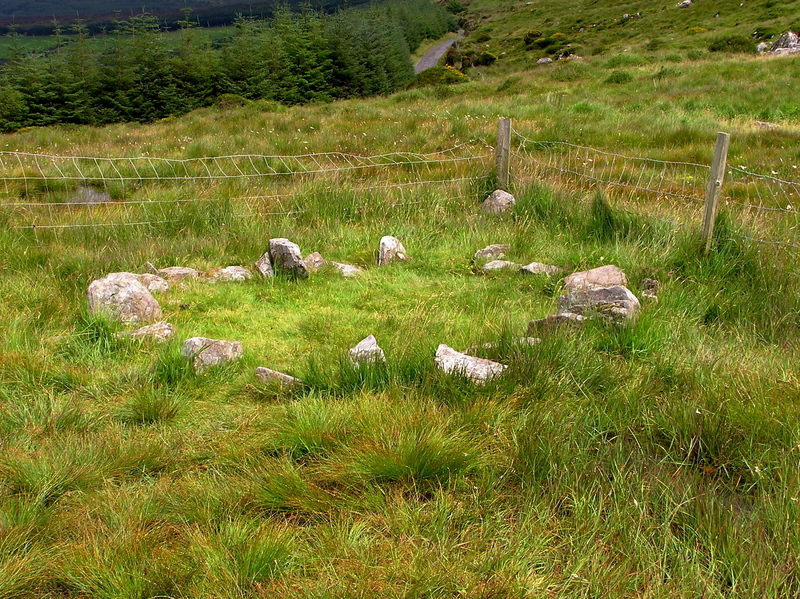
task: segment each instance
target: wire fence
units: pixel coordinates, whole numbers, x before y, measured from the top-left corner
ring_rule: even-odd
[[[0,151],[0,215],[6,227],[38,234],[71,230],[123,227],[152,227],[185,221],[188,214],[204,205],[204,214],[214,210],[223,210],[227,218],[298,216],[320,208],[320,201],[309,201],[309,194],[324,195],[334,189],[353,200],[337,203],[350,213],[367,210],[377,211],[421,204],[430,200],[420,197],[435,195],[438,202],[466,197],[467,189],[478,177],[487,175],[493,149],[479,138],[429,155],[402,152],[370,156],[362,156],[337,152],[286,156],[244,155],[199,158],[182,160],[147,157],[113,158],[59,156]]]
[[[676,226],[700,229],[711,170],[709,165],[628,156],[564,142],[536,141],[513,129],[514,141],[511,151],[513,177],[523,183],[538,181],[570,192],[581,191],[579,199],[599,190],[612,199],[618,207],[637,214],[669,221]],[[739,237],[771,248],[775,253],[775,266],[800,277],[800,182],[784,180],[775,176],[750,172],[740,167],[728,166],[723,184],[721,203],[730,214],[740,232]]]

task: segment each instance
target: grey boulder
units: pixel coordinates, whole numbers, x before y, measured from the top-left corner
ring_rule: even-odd
[[[124,322],[131,323],[145,323],[159,320],[162,316],[162,311],[159,304],[146,287],[140,282],[134,273],[112,273],[101,279],[93,281],[86,290],[90,313],[94,314],[105,313]]]
[[[195,337],[185,340],[181,352],[182,357],[192,362],[195,371],[201,373],[214,366],[226,364],[241,358],[243,353],[242,343],[199,337]]]
[[[627,278],[624,272],[614,265],[606,265],[591,270],[574,273],[565,278],[564,283],[565,290],[568,292],[602,287],[621,286],[627,287],[628,283]]]
[[[403,261],[407,259],[406,250],[401,242],[396,238],[392,236],[385,236],[380,239],[378,265],[383,266],[387,265],[395,260]]]
[[[588,317],[596,315],[606,320],[616,323],[621,323],[635,319],[641,308],[640,302],[632,292],[624,286],[618,285],[614,286],[579,290],[559,298],[559,306],[562,312],[576,314]]]
[[[265,278],[272,277],[274,274],[274,269],[273,269],[269,251],[267,251],[256,261],[255,266],[256,270]]]
[[[372,334],[361,341],[354,347],[349,350],[349,356],[352,363],[357,366],[364,364],[386,363],[386,360],[384,352],[377,343],[376,339]]]
[[[504,372],[507,366],[490,360],[475,357],[459,352],[448,346],[440,344],[437,349],[434,361],[437,368],[448,374],[461,374],[477,384],[484,384]]]
[[[487,197],[481,205],[481,209],[485,212],[491,214],[498,215],[507,211],[513,207],[515,203],[515,199],[513,195],[503,190],[496,190]]]
[[[491,260],[500,259],[504,257],[506,251],[510,250],[510,244],[492,244],[476,252],[473,257],[473,261],[478,262],[484,260]]]
[[[305,258],[303,261],[305,265],[308,272],[311,273],[315,272],[325,266],[326,262],[322,256],[319,252],[314,252]]]
[[[275,238],[269,240],[269,251],[272,267],[275,271],[284,273],[293,277],[304,279],[308,277],[308,269],[303,261],[299,246],[285,238]]]

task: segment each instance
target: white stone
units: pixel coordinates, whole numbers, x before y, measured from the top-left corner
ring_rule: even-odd
[[[520,265],[516,263],[508,261],[500,260],[494,260],[487,263],[482,266],[482,270],[486,272],[498,271],[505,270],[514,270],[516,271],[520,269]]]
[[[186,359],[191,360],[194,368],[200,374],[213,366],[230,363],[242,357],[243,353],[242,343],[199,337],[195,337],[186,340],[182,346],[181,355]]]
[[[476,252],[473,257],[473,261],[477,262],[483,260],[491,260],[500,259],[504,257],[506,251],[510,249],[510,244],[492,244]]]
[[[335,262],[330,262],[331,266],[337,269],[343,277],[348,278],[353,278],[362,275],[365,271],[362,269],[353,265]]]
[[[289,375],[263,367],[258,367],[256,370],[256,377],[262,382],[268,384],[272,384],[276,383],[282,387],[297,387],[302,386],[302,382],[298,379]]]
[[[163,321],[142,327],[133,331],[127,332],[118,332],[115,336],[122,338],[131,338],[143,340],[147,339],[151,339],[158,342],[165,342],[175,336],[175,330],[172,324]]]
[[[560,267],[534,262],[520,267],[520,272],[527,274],[544,274],[548,276],[559,274],[561,271]]]
[[[379,346],[376,339],[372,334],[361,341],[354,347],[349,350],[349,355],[351,360],[354,365],[358,366],[362,364],[379,363],[386,363],[385,353]]]
[[[448,374],[461,374],[477,384],[484,384],[493,378],[503,373],[508,366],[489,360],[475,357],[459,352],[448,346],[442,344],[438,346],[435,358],[435,364],[439,369]]]
[[[252,273],[246,268],[239,266],[228,266],[217,271],[213,276],[213,281],[228,282],[242,282],[252,278]]]
[[[625,273],[620,269],[614,265],[606,265],[591,270],[574,273],[565,278],[564,283],[565,291],[570,292],[586,289],[615,286],[627,286],[628,282]]]
[[[87,289],[87,297],[89,305],[89,309],[92,314],[106,313],[124,322],[135,323],[140,322],[145,323],[159,320],[162,316],[162,311],[159,304],[146,287],[140,282],[134,273],[112,273],[101,279],[93,281]]]
[[[384,266],[395,260],[403,261],[407,259],[406,250],[401,242],[396,238],[392,236],[385,236],[380,239],[378,266]]]
[[[485,212],[496,215],[506,212],[514,206],[515,200],[514,196],[507,192],[498,189],[488,196],[481,205],[481,209]]]

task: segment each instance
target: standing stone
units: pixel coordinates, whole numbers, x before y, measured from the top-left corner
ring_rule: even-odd
[[[262,382],[268,384],[272,384],[276,383],[280,386],[289,388],[302,386],[302,382],[298,379],[289,375],[263,367],[258,367],[256,370],[256,377]]]
[[[169,323],[162,321],[149,325],[145,326],[130,332],[120,332],[115,334],[116,337],[125,338],[131,338],[143,340],[150,339],[159,342],[165,342],[172,338],[175,334],[175,328]]]
[[[406,251],[403,245],[397,238],[390,236],[385,236],[381,238],[380,243],[378,265],[383,266],[387,265],[396,259],[397,260],[403,261],[407,259]]]
[[[303,261],[306,267],[307,271],[311,273],[316,272],[320,269],[325,266],[326,262],[322,256],[319,252],[314,252],[305,258]]]
[[[162,316],[162,311],[159,304],[146,287],[140,282],[134,273],[112,273],[101,279],[93,281],[86,290],[90,313],[95,314],[104,312],[124,322],[135,323],[140,322],[145,323],[159,320]]]
[[[217,271],[213,276],[213,281],[224,282],[242,282],[252,278],[251,272],[246,268],[239,266],[229,266]]]
[[[195,372],[201,373],[214,366],[229,363],[242,357],[243,352],[242,343],[197,337],[186,339],[182,347],[181,354],[185,359],[192,361]]]
[[[512,208],[515,203],[515,197],[509,193],[502,190],[495,190],[492,194],[488,196],[481,205],[481,209],[485,212],[491,214],[498,215],[507,211]]]
[[[303,261],[299,246],[285,238],[274,238],[269,241],[271,263],[274,270],[286,273],[291,276],[304,279],[308,277],[308,269]]]
[[[364,364],[386,363],[385,353],[378,345],[376,339],[373,335],[369,335],[355,346],[349,350],[349,355],[352,363],[357,366]]]
[[[632,292],[622,285],[594,288],[579,290],[559,298],[559,305],[562,312],[589,316],[596,315],[615,323],[621,323],[635,319],[640,309],[640,302]]]
[[[555,275],[561,272],[560,267],[534,262],[531,263],[520,268],[520,272],[526,274],[544,274],[548,276]]]
[[[457,351],[441,343],[438,347],[435,358],[435,364],[439,369],[448,374],[462,374],[477,384],[482,384],[503,373],[507,366],[490,360],[474,357]]]
[[[268,251],[263,254],[255,264],[255,267],[262,277],[267,278],[274,276],[274,271],[273,269],[269,251]]]
[[[607,265],[590,270],[574,273],[565,278],[564,283],[565,290],[568,292],[603,287],[620,286],[627,287],[628,282],[625,273],[620,269],[613,265]]]
[[[194,269],[186,267],[175,266],[160,269],[157,271],[157,275],[170,282],[177,282],[189,279],[194,279],[199,277],[199,273]]]
[[[483,260],[494,260],[503,258],[505,256],[505,252],[510,249],[510,244],[493,244],[479,250],[474,254],[473,261],[476,262]]]

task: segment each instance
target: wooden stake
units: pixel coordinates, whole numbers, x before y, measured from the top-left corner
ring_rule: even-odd
[[[501,117],[499,120],[496,155],[497,159],[497,185],[500,190],[508,191],[510,180],[510,153],[511,131],[511,119]]]
[[[727,156],[730,140],[730,134],[719,132],[717,136],[717,141],[712,163],[710,177],[707,189],[706,200],[703,221],[702,237],[705,241],[705,251],[708,252],[711,248],[713,233],[726,166]]]

